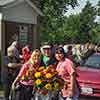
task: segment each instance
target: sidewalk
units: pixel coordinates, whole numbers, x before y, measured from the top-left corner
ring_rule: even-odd
[[[1,100],[1,98],[5,97],[4,96],[4,94],[3,90],[0,90],[0,99]]]
[[[0,100],[5,100],[4,97],[0,97]]]

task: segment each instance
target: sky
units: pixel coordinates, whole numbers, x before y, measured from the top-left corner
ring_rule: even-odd
[[[76,6],[73,10],[70,5],[68,8],[69,8],[69,9],[67,13],[66,12],[65,16],[68,16],[72,14],[76,14],[80,12],[81,12],[82,8],[84,8],[84,7],[86,3],[86,1],[90,1],[94,7],[98,2],[100,0],[78,0],[79,6]]]

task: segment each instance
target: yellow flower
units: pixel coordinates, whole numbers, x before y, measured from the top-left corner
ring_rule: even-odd
[[[60,83],[56,82],[54,84],[54,89],[58,89],[59,88],[59,84]]]
[[[51,73],[47,73],[45,76],[47,79],[52,78],[52,77]]]
[[[39,78],[41,75],[41,73],[40,72],[36,72],[35,74],[35,78]]]
[[[22,79],[23,80],[25,80],[25,76],[23,74]]]
[[[35,83],[37,86],[41,84],[43,82],[39,79],[38,78],[35,82]]]
[[[51,88],[52,88],[50,83],[49,83],[45,85],[45,87],[47,90],[51,90]]]
[[[24,81],[27,81],[28,80],[28,76],[24,76],[24,74],[21,79]]]

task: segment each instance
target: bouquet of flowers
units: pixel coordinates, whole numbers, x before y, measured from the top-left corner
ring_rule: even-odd
[[[56,70],[54,66],[48,66],[46,69],[43,65],[42,67],[37,68],[34,74],[34,89],[41,95],[46,95],[48,92],[53,91],[55,92],[59,90],[63,87],[63,83],[64,83],[62,79],[61,79],[59,75],[58,77],[58,72]]]

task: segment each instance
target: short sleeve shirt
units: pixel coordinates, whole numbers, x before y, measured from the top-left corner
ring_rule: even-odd
[[[69,96],[70,86],[70,81],[69,81],[71,77],[72,74],[75,73],[75,69],[73,65],[73,62],[71,60],[67,59],[66,59],[63,61],[58,63],[57,67],[56,71],[57,70],[59,74],[62,78],[63,80],[68,82],[67,86],[68,88],[66,90],[62,89],[62,93],[63,97],[68,97]],[[76,82],[75,83],[75,95],[78,94],[78,88]]]
[[[32,86],[34,81],[32,77],[32,76],[34,73],[36,67],[39,67],[39,64],[34,65],[30,62],[28,62],[24,64],[21,69],[18,76],[20,77],[20,83],[22,83],[24,85],[28,85]],[[28,79],[29,80],[22,80],[23,75],[25,78],[28,71],[29,72]]]

